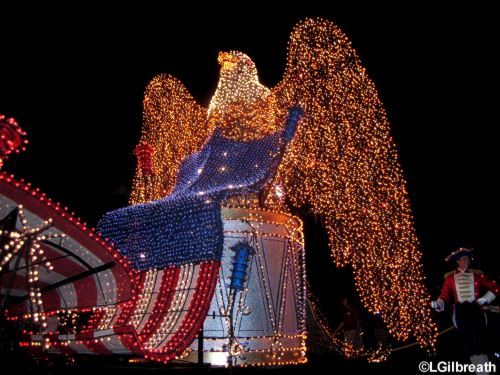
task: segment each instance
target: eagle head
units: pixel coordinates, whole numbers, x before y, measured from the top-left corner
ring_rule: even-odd
[[[220,114],[225,113],[230,107],[236,104],[246,106],[254,103],[265,98],[269,93],[269,89],[260,83],[258,77],[257,70],[254,63],[246,54],[236,51],[231,51],[227,52],[220,52],[218,56],[218,61],[220,65],[220,75],[216,91],[211,100],[208,112],[209,117],[214,111]]]

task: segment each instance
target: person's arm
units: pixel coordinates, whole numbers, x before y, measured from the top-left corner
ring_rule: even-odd
[[[354,318],[356,322],[356,331],[359,335],[360,329],[360,318],[359,313],[357,309],[353,308],[353,309],[352,313],[354,314]]]
[[[488,290],[482,297],[477,300],[478,305],[489,304],[497,297],[495,296],[499,294],[500,290],[498,285],[495,281],[490,279],[483,274],[478,274],[477,278],[479,282],[479,286],[488,289]]]
[[[437,300],[441,300],[445,302],[445,303],[449,303],[453,293],[452,291],[453,289],[452,282],[453,276],[448,276],[445,280],[440,294]]]
[[[439,312],[444,310],[445,302],[447,303],[450,301],[452,294],[453,287],[452,284],[452,276],[447,276],[444,283],[440,294],[437,300],[436,301],[432,301],[432,306],[435,310]]]
[[[344,321],[342,321],[339,325],[334,332],[335,333],[336,333],[341,330],[344,325]]]

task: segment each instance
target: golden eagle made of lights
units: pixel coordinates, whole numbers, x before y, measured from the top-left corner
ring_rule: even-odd
[[[261,138],[283,128],[288,109],[299,104],[305,113],[284,155],[265,201],[265,207],[274,210],[284,210],[309,204],[315,214],[321,215],[326,225],[332,257],[337,266],[352,265],[357,290],[365,307],[372,313],[380,312],[391,334],[404,341],[412,334],[423,347],[432,348],[438,332],[430,317],[429,298],[424,286],[421,259],[404,180],[384,109],[373,83],[369,78],[349,40],[339,28],[331,22],[320,19],[307,19],[294,27],[289,43],[286,69],[282,81],[273,88],[268,88],[259,83],[255,65],[249,57],[239,52],[219,53],[221,72],[217,89],[208,108],[199,105],[182,84],[172,76],[164,74],[155,77],[147,87],[144,100],[144,122],[141,142],[136,150],[140,152],[146,148],[150,154],[149,168],[137,167],[130,203],[135,204],[159,199],[170,193],[175,184],[180,161],[192,153],[200,150],[215,128],[219,127],[227,138],[244,141]]]

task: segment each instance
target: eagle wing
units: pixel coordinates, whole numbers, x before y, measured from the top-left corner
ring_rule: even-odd
[[[145,91],[142,134],[140,142],[136,149],[138,160],[130,201],[131,204],[142,203],[162,198],[170,193],[175,185],[177,175],[181,161],[186,157],[200,149],[212,132],[211,126],[207,122],[207,109],[199,105],[180,81],[167,74],[159,74],[150,82]]]
[[[436,328],[430,317],[430,299],[424,286],[417,238],[413,227],[412,216],[404,180],[384,109],[373,83],[369,78],[350,42],[339,28],[329,21],[308,19],[294,27],[289,44],[288,57],[284,78],[274,89],[281,111],[298,104],[306,111],[278,169],[276,180],[284,190],[289,202],[297,207],[309,204],[315,214],[321,215],[326,225],[331,252],[337,266],[352,265],[357,290],[365,307],[372,313],[381,312],[390,332],[405,340],[411,332],[424,347],[435,342]]]

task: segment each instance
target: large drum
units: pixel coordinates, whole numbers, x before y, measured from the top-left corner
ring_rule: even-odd
[[[226,207],[222,209],[224,236],[224,247],[221,266],[215,292],[203,328],[203,361],[215,365],[273,365],[302,363],[306,361],[305,300],[305,268],[302,223],[298,218],[285,214],[258,209]],[[234,277],[241,276],[241,258],[247,263],[242,288],[235,287]],[[194,340],[186,359],[193,362],[198,360],[198,340]],[[250,248],[247,258],[238,253],[238,246]]]

